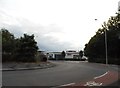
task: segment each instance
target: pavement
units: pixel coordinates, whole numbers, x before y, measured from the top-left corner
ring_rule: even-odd
[[[22,63],[10,62],[12,63],[8,62],[6,63],[2,63],[2,69],[0,69],[0,70],[5,71],[12,71],[25,70],[29,70],[42,69],[48,68],[56,66],[56,65],[50,62],[46,62],[32,63]]]

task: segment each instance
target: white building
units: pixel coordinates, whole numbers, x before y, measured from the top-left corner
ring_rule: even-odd
[[[71,50],[70,51],[66,51],[66,55],[65,58],[68,59],[66,58],[70,59],[74,59],[72,58],[77,59],[79,59],[79,52],[78,52]]]
[[[73,51],[74,50],[70,50],[65,52],[66,56],[65,54],[65,59],[79,59],[79,52]],[[49,58],[58,59],[63,59],[61,53],[62,52],[49,52]]]

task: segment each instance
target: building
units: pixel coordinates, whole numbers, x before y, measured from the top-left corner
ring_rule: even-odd
[[[62,52],[49,52],[48,58],[51,59],[57,59],[55,60],[60,59],[62,58],[61,53]]]
[[[65,60],[75,59],[79,59],[79,52],[77,52],[73,50],[70,50],[65,52],[66,56],[65,54]],[[61,56],[61,52],[49,52],[49,57],[48,55],[49,59],[54,59],[58,60],[63,59],[62,54]]]
[[[68,59],[79,59],[79,52],[77,52],[73,50],[68,50],[70,51],[66,51],[66,53],[65,58]]]

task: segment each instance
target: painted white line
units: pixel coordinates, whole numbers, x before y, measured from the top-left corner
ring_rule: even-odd
[[[76,84],[74,83],[71,83],[67,84],[61,85],[61,87],[64,86],[68,86]]]
[[[70,84],[59,85],[61,86],[51,87],[52,88],[59,88],[67,86],[74,85],[76,83],[68,83]]]
[[[102,84],[103,83],[98,83],[94,81],[88,81],[90,82],[85,82],[87,83],[83,86],[101,86]]]
[[[109,71],[107,72],[102,75],[95,77],[93,78],[95,79],[105,76],[107,74],[108,74]]]

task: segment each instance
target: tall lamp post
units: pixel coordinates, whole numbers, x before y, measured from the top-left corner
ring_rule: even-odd
[[[108,63],[108,56],[107,43],[107,29],[105,29],[105,52],[106,56],[105,54],[106,58],[106,66]]]
[[[105,29],[105,58],[106,60],[105,61],[107,66],[108,62],[108,55],[107,42],[107,29]],[[95,19],[96,22],[98,19]]]

